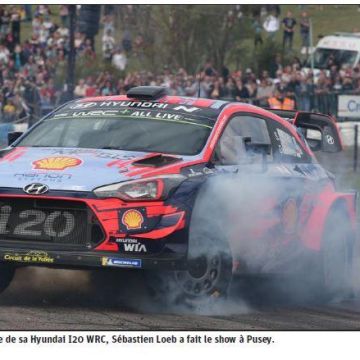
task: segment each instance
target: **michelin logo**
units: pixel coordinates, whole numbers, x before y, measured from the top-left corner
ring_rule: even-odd
[[[117,258],[103,257],[102,260],[102,266],[125,267],[123,268],[141,268],[142,264],[142,263],[141,259],[125,259]]]

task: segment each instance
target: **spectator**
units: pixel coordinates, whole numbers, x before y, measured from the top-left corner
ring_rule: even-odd
[[[270,13],[265,19],[263,26],[266,32],[267,32],[270,39],[274,40],[276,34],[280,27],[279,20],[275,15],[274,13]]]
[[[59,12],[60,17],[62,26],[65,28],[68,27],[69,9],[69,5],[60,5]]]
[[[238,96],[238,89],[235,82],[234,78],[230,77],[229,77],[222,89],[222,98],[231,101],[235,101],[237,96]]]
[[[256,97],[257,105],[264,107],[268,105],[267,99],[271,97],[272,97],[274,91],[274,87],[270,79],[265,78],[264,76],[260,82],[260,85],[258,86],[257,91]]]
[[[240,77],[236,81],[236,85],[237,89],[236,94],[236,98],[235,98],[237,101],[248,102],[250,95],[248,88],[244,85]]]
[[[122,46],[125,52],[130,53],[132,49],[132,44],[131,35],[129,31],[125,29],[122,42]]]
[[[311,82],[309,82],[307,78],[300,75],[299,74],[297,80],[298,80],[294,90],[296,100],[297,108],[304,111],[310,111],[311,109],[311,105],[310,98],[312,94],[312,86]]]
[[[113,55],[112,58],[112,63],[114,67],[121,71],[124,71],[126,67],[127,61],[126,55],[120,50],[122,49],[117,49]]]
[[[285,49],[286,47],[291,50],[292,49],[293,41],[294,30],[297,23],[295,19],[294,20],[293,15],[291,11],[288,11],[286,17],[282,20],[284,30],[283,33],[283,48]]]
[[[20,11],[15,8],[13,8],[13,10],[11,14],[11,30],[13,39],[15,44],[20,44],[20,40],[21,24]]]
[[[303,11],[301,15],[300,26],[300,33],[302,41],[302,46],[301,53],[306,55],[307,57],[309,53],[310,39],[310,20],[306,11]]]
[[[97,92],[97,88],[94,83],[93,79],[90,75],[87,79],[86,84],[85,96],[87,97],[91,97],[96,96]]]
[[[9,32],[10,31],[10,27],[11,17],[9,11],[6,9],[5,8],[1,17],[1,38],[4,39]]]
[[[80,79],[74,90],[74,93],[76,97],[85,97],[86,93],[86,89],[87,87],[84,79]]]
[[[7,64],[9,60],[10,55],[10,51],[4,45],[0,44],[0,64]]]
[[[294,110],[295,108],[295,101],[290,98],[285,96],[284,92],[281,91],[277,89],[275,89],[274,94],[274,96],[268,99],[268,103],[270,108],[272,109],[285,110]]]
[[[103,96],[107,96],[114,95],[115,93],[115,89],[114,89],[112,84],[111,81],[107,80],[104,85],[104,86],[101,87],[100,91],[100,95]]]
[[[260,21],[260,17],[258,16],[256,16],[253,21],[252,27],[254,30],[254,47],[257,48],[258,44],[262,45],[263,44],[262,33],[262,27]]]
[[[110,29],[109,28],[103,36],[102,41],[102,45],[103,57],[106,61],[111,62],[113,51],[115,44],[115,40]]]
[[[204,72],[206,76],[211,76],[209,77],[215,76],[217,75],[217,71],[215,70],[211,61],[212,60],[207,60],[204,66]]]
[[[23,5],[25,13],[25,19],[27,22],[31,22],[32,20],[32,5],[30,4],[26,4],[24,5]]]
[[[104,27],[103,29],[103,33],[105,34],[109,34],[109,36],[113,36],[115,31],[114,24],[114,20],[112,14],[109,13],[104,16],[102,22]]]
[[[4,107],[3,106],[4,121],[7,122],[11,122],[15,120],[16,114],[16,108],[12,99],[10,97],[9,100],[8,98]]]

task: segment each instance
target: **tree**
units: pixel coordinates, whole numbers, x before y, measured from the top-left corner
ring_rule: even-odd
[[[129,6],[121,5],[118,13],[123,29],[129,30],[134,34],[140,34],[144,39],[145,67],[149,67],[156,71],[161,63],[173,67],[183,67],[190,72],[196,72],[206,59],[211,59],[215,67],[220,69],[230,57],[234,57],[234,50],[239,48],[238,44],[247,38],[252,36],[251,25],[251,14],[256,6],[252,5],[137,5]]]

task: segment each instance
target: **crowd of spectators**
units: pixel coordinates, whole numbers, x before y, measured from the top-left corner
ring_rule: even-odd
[[[39,5],[35,6],[27,5],[0,5],[0,105],[2,112],[2,122],[8,122],[31,115],[40,116],[56,106],[64,89],[64,82],[67,60],[69,37],[69,31],[68,27],[69,17],[68,5],[59,5],[59,21],[55,22],[49,5]],[[83,34],[75,33],[75,44],[77,55],[84,59],[93,60],[96,55],[91,43]],[[26,38],[21,38],[21,27],[26,25],[30,31],[26,33]]]
[[[123,94],[133,86],[144,85],[159,85],[168,87],[171,95],[194,96],[247,102],[262,106],[269,106],[269,98],[275,97],[281,100],[286,97],[292,99],[297,108],[304,110],[321,109],[321,104],[316,103],[321,96],[341,92],[360,93],[360,67],[352,69],[330,62],[327,71],[321,71],[315,83],[313,74],[309,71],[305,71],[299,58],[295,57],[287,64],[283,64],[283,54],[279,53],[274,58],[268,69],[257,73],[251,68],[230,70],[225,66],[221,69],[216,69],[210,60],[203,65],[202,71],[196,74],[189,73],[183,68],[174,69],[165,66],[157,73],[145,71],[127,72],[128,54],[141,48],[143,39],[137,34],[132,41],[132,34],[128,31],[123,31],[121,40],[116,38],[116,34],[113,15],[109,13],[103,16],[100,37],[102,46],[100,54],[96,54],[92,41],[79,32],[75,32],[75,45],[77,57],[92,63],[97,57],[113,66],[116,71],[103,71],[77,80],[74,93],[76,97]],[[67,61],[69,34],[69,5],[59,5],[59,16],[55,22],[49,5],[16,5],[8,6],[0,5],[0,104],[3,122],[7,122],[34,114],[38,116],[58,105],[64,92],[64,80]],[[295,29],[297,22],[289,12],[283,20],[284,36],[284,46],[288,47],[292,46],[292,37],[285,33]],[[261,45],[263,28],[259,28],[261,20],[255,17],[256,24],[254,28],[256,46]],[[300,22],[300,32],[303,36],[303,45],[308,43],[303,28],[308,20],[308,14],[303,12]],[[21,38],[21,27],[28,23],[31,30],[25,39]],[[270,16],[281,17],[276,8],[268,11],[266,19]]]
[[[278,60],[274,65],[272,71],[263,70],[258,77],[251,68],[230,71],[225,66],[218,72],[213,66],[211,61],[205,62],[202,72],[195,75],[187,73],[185,69],[181,68],[173,71],[165,66],[159,74],[154,74],[146,71],[129,73],[120,78],[108,72],[102,72],[95,77],[91,76],[85,79],[80,79],[75,89],[75,95],[78,97],[98,95],[108,95],[125,94],[127,90],[134,86],[145,85],[158,85],[168,87],[170,95],[195,96],[217,99],[246,102],[265,107],[269,106],[268,99],[275,96],[281,99],[287,97],[293,99],[297,108],[306,111],[315,109],[320,110],[328,105],[323,102],[330,102],[334,100],[328,95],[334,95],[338,93],[347,93],[360,94],[360,66],[353,69],[344,67],[339,69],[334,65],[330,66],[328,74],[325,70],[319,73],[315,84],[313,74],[309,71],[304,71],[298,58],[294,58],[291,64],[282,67],[279,53]]]

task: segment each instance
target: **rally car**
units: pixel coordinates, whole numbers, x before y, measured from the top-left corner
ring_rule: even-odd
[[[270,111],[247,104],[206,99],[168,96],[164,87],[134,87],[124,96],[97,97],[74,100],[53,111],[26,132],[9,134],[9,146],[0,152],[0,287],[2,291],[9,285],[17,268],[29,266],[81,269],[105,269],[143,271],[152,294],[191,302],[226,295],[233,275],[302,273],[316,280],[324,292],[334,293],[343,290],[349,276],[355,232],[355,194],[336,191],[333,178],[316,160],[312,151],[339,152],[342,146],[335,121],[327,115],[287,111]]]

